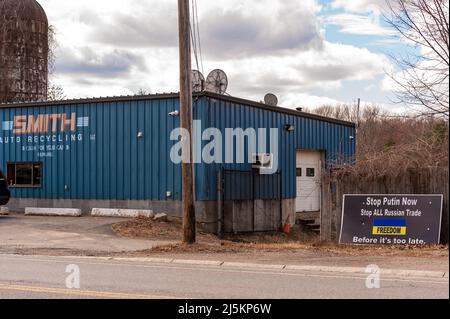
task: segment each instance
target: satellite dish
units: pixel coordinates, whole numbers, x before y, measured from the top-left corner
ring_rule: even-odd
[[[278,104],[278,99],[276,95],[269,93],[264,97],[264,101],[266,105],[273,106],[277,106]]]
[[[211,92],[219,94],[223,94],[226,92],[228,85],[228,79],[226,74],[223,70],[216,69],[211,72],[208,76],[206,80],[206,85],[205,90]]]
[[[192,80],[193,92],[195,93],[202,92],[205,88],[205,79],[203,75],[200,71],[196,70],[193,70],[192,73]]]

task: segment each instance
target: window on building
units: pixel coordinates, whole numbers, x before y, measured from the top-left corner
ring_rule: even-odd
[[[296,176],[298,177],[302,177],[302,168],[297,168],[296,171]]]
[[[313,168],[308,168],[306,173],[307,177],[315,177],[315,169]]]
[[[42,187],[42,163],[30,162],[26,163],[8,163],[7,168],[7,180],[10,187]]]

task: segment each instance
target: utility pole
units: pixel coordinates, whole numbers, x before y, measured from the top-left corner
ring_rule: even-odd
[[[196,221],[194,201],[193,157],[192,128],[193,124],[192,113],[192,83],[191,54],[190,17],[189,0],[178,0],[179,30],[180,75],[180,105],[181,127],[183,132],[189,133],[188,136],[183,136],[183,151],[182,176],[182,189],[183,229],[183,243],[188,244],[192,244],[196,242]]]

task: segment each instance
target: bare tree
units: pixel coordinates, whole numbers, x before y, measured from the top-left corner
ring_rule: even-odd
[[[148,95],[150,94],[150,90],[149,92],[148,90],[144,88],[141,88],[137,91],[136,91],[135,95],[137,96],[141,96]]]
[[[358,110],[357,105],[341,104],[336,105],[324,105],[317,108],[312,111],[314,113],[322,116],[329,117],[345,121],[356,122],[358,118]]]
[[[424,117],[410,117],[404,114],[393,114],[377,106],[366,105],[361,108],[360,117],[360,125],[357,132],[356,165],[347,166],[344,171],[367,176],[381,176],[386,175],[390,176],[400,174],[411,168],[425,167],[448,166],[449,144],[449,129],[448,122],[444,120]],[[334,117],[342,120],[353,121],[356,117],[356,105],[338,105],[336,106],[323,106],[311,111],[317,114]],[[337,158],[331,165],[336,167],[341,165],[344,158]]]
[[[49,25],[48,30],[48,72],[50,76],[54,73],[55,67],[56,55],[56,51],[58,47],[58,43],[56,39],[56,29],[53,25]]]
[[[58,101],[65,100],[67,97],[63,89],[60,85],[54,84],[50,84],[48,88],[47,100],[50,101]]]
[[[56,29],[53,25],[49,25],[48,30],[48,66],[49,82],[47,92],[47,101],[59,101],[67,99],[64,89],[60,85],[55,83],[53,79],[54,77],[56,58],[57,58],[56,53],[58,46],[59,46],[56,37]]]
[[[400,73],[395,72],[388,74],[400,88],[396,90],[397,101],[417,108],[422,115],[437,116],[448,120],[449,114],[449,0],[387,0],[388,9],[384,16],[386,20],[400,35],[403,40],[414,45],[420,53],[410,53],[403,56],[392,57],[401,69]]]

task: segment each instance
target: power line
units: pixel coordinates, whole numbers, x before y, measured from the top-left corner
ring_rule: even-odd
[[[202,73],[204,72],[202,48],[201,41],[200,31],[199,20],[198,9],[197,0],[194,0],[195,6],[194,5],[195,11],[195,17],[197,34],[198,48],[200,57],[201,69]]]
[[[192,24],[190,22],[189,31],[191,35],[191,44],[194,57],[196,62],[197,70],[199,70],[199,63],[197,49],[197,42],[195,36],[195,31],[193,30],[194,28]]]
[[[201,43],[200,36],[199,23],[198,8],[196,0],[192,0],[192,15],[190,25],[190,30],[192,42],[192,47],[196,63],[197,69],[203,73],[203,61]]]

